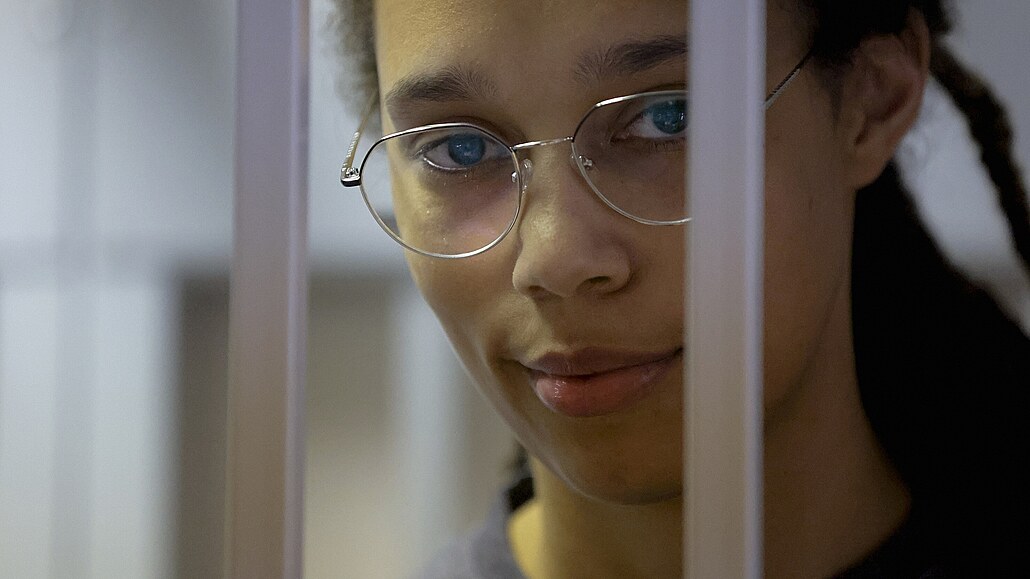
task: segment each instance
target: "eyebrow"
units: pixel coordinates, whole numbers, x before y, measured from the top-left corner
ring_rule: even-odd
[[[384,100],[389,110],[400,110],[406,105],[417,102],[447,102],[480,99],[488,99],[496,95],[497,89],[485,74],[476,69],[455,65],[427,73],[414,73],[402,78],[386,95]]]
[[[575,70],[576,77],[584,84],[595,84],[607,77],[621,77],[630,76],[683,57],[687,54],[687,40],[685,36],[662,35],[650,39],[627,41],[592,53],[584,54],[579,60]]]
[[[589,85],[596,84],[607,77],[624,77],[643,72],[660,65],[682,58],[687,52],[687,41],[685,36],[663,35],[644,40],[631,40],[583,54],[577,61],[573,74],[581,84]],[[400,111],[415,103],[468,101],[473,100],[489,100],[497,95],[497,87],[482,70],[461,65],[452,65],[435,71],[412,73],[402,78],[386,94],[384,101],[390,111]]]

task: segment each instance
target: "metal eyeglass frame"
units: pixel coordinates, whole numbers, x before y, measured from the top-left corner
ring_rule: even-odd
[[[651,220],[633,215],[613,204],[595,185],[587,174],[593,163],[590,159],[578,154],[575,141],[580,129],[594,111],[605,106],[644,97],[656,97],[686,95],[687,90],[671,90],[639,93],[606,99],[593,105],[580,121],[573,135],[559,138],[526,142],[507,146],[504,140],[490,131],[473,124],[456,122],[425,125],[385,135],[376,141],[368,151],[374,150],[383,141],[427,130],[455,128],[470,128],[484,133],[507,147],[515,167],[512,177],[518,188],[519,198],[512,220],[495,239],[483,247],[472,251],[458,254],[443,254],[426,251],[410,245],[398,236],[384,221],[372,205],[362,185],[361,172],[370,155],[366,154],[357,168],[353,163],[359,142],[378,101],[378,93],[374,91],[364,111],[358,127],[354,134],[341,170],[340,183],[345,187],[360,187],[365,204],[379,225],[388,235],[405,248],[423,256],[445,259],[456,259],[474,256],[489,250],[501,242],[514,227],[520,215],[524,194],[529,181],[523,174],[523,170],[532,175],[532,162],[528,159],[519,162],[518,152],[567,142],[571,144],[572,156],[582,176],[593,192],[609,207],[621,215],[642,224],[664,226],[685,224],[690,221],[690,217],[668,221]],[[770,93],[764,103],[764,110],[768,111],[796,78],[813,55],[810,51]]]

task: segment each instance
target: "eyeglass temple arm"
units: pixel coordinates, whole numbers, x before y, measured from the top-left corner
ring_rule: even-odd
[[[810,59],[813,53],[810,50],[785,79],[770,93],[765,102],[764,109],[769,110],[798,75]]]
[[[366,126],[375,108],[378,98],[378,92],[377,90],[372,93],[363,113],[358,127],[354,134],[351,142],[341,170],[341,184],[346,187],[353,187],[361,184],[360,170],[353,167],[354,158],[357,152],[357,147]]]

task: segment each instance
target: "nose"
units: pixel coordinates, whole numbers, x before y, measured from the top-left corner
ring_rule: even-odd
[[[579,296],[598,296],[618,292],[628,284],[633,271],[629,241],[624,229],[637,225],[608,208],[593,192],[578,173],[574,163],[561,163],[565,155],[550,150],[548,156],[539,155],[535,164],[531,159],[524,159],[521,166],[525,191],[522,214],[515,233],[519,245],[511,282],[519,292],[536,299],[561,299]]]

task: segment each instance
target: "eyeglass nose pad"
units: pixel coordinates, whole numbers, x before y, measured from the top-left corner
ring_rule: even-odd
[[[573,160],[583,167],[583,168],[588,170],[593,169],[594,165],[593,161],[587,157],[582,155],[577,155],[579,156],[574,156]]]
[[[512,179],[513,183],[518,183],[519,173],[522,177],[522,183],[521,188],[524,193],[528,187],[533,175],[533,162],[529,159],[523,159],[521,162],[519,172],[512,172]]]

